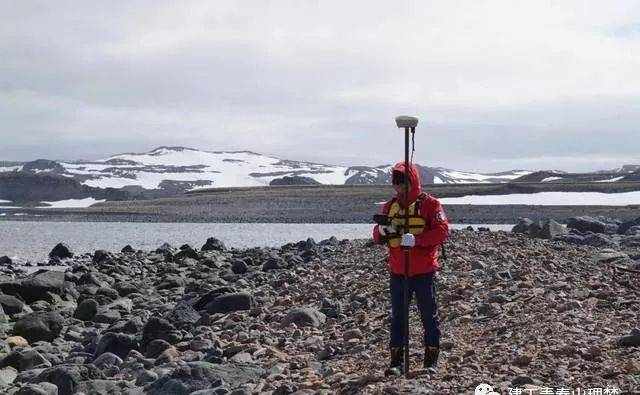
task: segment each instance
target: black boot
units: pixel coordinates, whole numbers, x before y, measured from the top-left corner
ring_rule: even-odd
[[[403,347],[390,347],[390,366],[385,372],[386,375],[398,375],[402,374],[403,360],[404,353]]]
[[[439,348],[436,346],[425,346],[425,350],[423,364],[423,368],[435,372],[436,370],[437,362],[439,354]]]

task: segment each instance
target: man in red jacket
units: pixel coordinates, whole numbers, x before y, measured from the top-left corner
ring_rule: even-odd
[[[403,280],[405,273],[402,240],[405,219],[404,212],[408,205],[410,233],[414,235],[415,245],[410,248],[410,261],[408,282],[409,304],[414,293],[416,298],[424,330],[424,341],[425,351],[423,365],[425,369],[435,369],[438,360],[440,334],[437,313],[435,282],[435,272],[439,269],[438,260],[439,248],[449,235],[448,221],[441,205],[437,199],[423,192],[417,167],[412,164],[408,170],[409,180],[409,195],[404,197],[405,162],[399,162],[392,168],[392,182],[397,195],[382,206],[381,213],[387,215],[391,221],[391,225],[376,225],[373,230],[373,240],[379,244],[387,243],[389,251],[388,265],[390,273],[390,287],[392,311],[391,315],[390,338],[391,369],[402,367],[404,338],[403,328],[405,320]]]

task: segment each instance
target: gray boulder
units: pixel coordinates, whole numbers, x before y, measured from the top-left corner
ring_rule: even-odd
[[[244,292],[240,292],[236,293],[229,293],[218,296],[205,306],[205,310],[210,313],[226,313],[241,310],[249,310],[253,308],[255,304],[254,300],[251,294]]]
[[[628,230],[635,226],[640,226],[640,217],[630,221],[624,222],[623,223],[619,225],[617,232],[620,234],[627,234]]]
[[[554,238],[554,240],[576,245],[583,245],[585,240],[584,236],[579,235],[571,233],[566,234],[558,236]]]
[[[99,264],[106,261],[110,259],[110,255],[107,251],[103,250],[96,250],[93,255],[92,262],[95,264]]]
[[[64,318],[56,312],[35,312],[37,313],[32,313],[22,318],[15,323],[14,329],[14,333],[25,338],[30,343],[41,341],[45,341],[50,342],[57,338],[63,328]]]
[[[321,312],[315,309],[311,308],[295,308],[290,310],[283,320],[281,324],[284,328],[294,322],[298,326],[307,326],[318,327],[324,324],[326,320],[326,316]]]
[[[606,233],[607,229],[607,225],[603,222],[599,220],[592,217],[586,216],[582,216],[580,217],[573,217],[568,219],[567,223],[567,227],[570,228],[575,229],[581,232]]]
[[[52,367],[51,363],[36,350],[32,349],[23,350],[21,349],[16,349],[6,356],[0,361],[0,369],[9,366],[21,371],[37,368],[43,368]]]
[[[200,256],[197,251],[196,251],[191,247],[187,245],[185,245],[175,256],[176,259],[180,260],[185,258],[189,258],[197,260],[201,257]]]
[[[95,350],[94,356],[97,357],[105,353],[112,353],[123,359],[124,359],[131,350],[139,350],[140,346],[138,341],[135,336],[127,334],[108,332],[101,336]]]
[[[207,239],[204,245],[202,246],[201,251],[222,251],[226,250],[224,243],[216,238],[211,237]]]
[[[281,258],[275,257],[269,257],[264,263],[262,267],[262,270],[266,272],[267,271],[279,269],[283,267],[284,266],[284,262]]]
[[[591,234],[585,235],[583,241],[583,245],[587,245],[595,247],[614,248],[618,248],[618,243],[610,237],[604,234],[598,234],[595,233]]]
[[[14,296],[10,295],[0,295],[0,305],[6,314],[12,315],[22,313],[25,309],[25,303],[19,299]]]
[[[527,218],[520,218],[517,224],[512,229],[513,233],[525,234],[532,238],[551,239],[560,237],[568,233],[568,231],[564,226],[552,219],[548,219],[535,222]]]
[[[640,346],[640,329],[636,328],[634,329],[633,329],[629,335],[618,338],[617,342],[618,346],[623,347],[636,347]]]
[[[59,395],[72,395],[77,393],[79,384],[84,381],[106,378],[102,372],[92,364],[84,365],[65,364],[46,369],[38,375],[36,381],[39,382],[47,382],[52,383],[57,386]]]
[[[119,367],[123,363],[123,359],[116,355],[109,352],[107,352],[102,354],[93,361],[93,364],[100,369],[106,369],[114,366]]]
[[[142,335],[142,344],[145,348],[152,340],[161,339],[173,344],[179,341],[181,338],[179,331],[168,321],[164,319],[156,317],[152,317],[147,322],[143,328]]]
[[[105,308],[98,311],[96,315],[94,316],[93,321],[97,323],[112,324],[120,320],[122,317],[118,310]]]
[[[127,382],[123,380],[101,379],[95,380],[88,380],[80,382],[77,387],[76,390],[78,394],[91,394],[102,395],[119,394],[128,393],[128,390],[133,389],[133,386]]]
[[[201,315],[189,304],[185,302],[181,302],[176,305],[176,307],[164,317],[167,321],[171,322],[178,328],[190,328],[197,322],[201,319]]]
[[[640,225],[634,225],[627,229],[625,233],[624,234],[628,236],[631,236],[640,235]]]
[[[231,363],[222,365],[205,362],[190,362],[183,366],[164,376],[152,383],[147,393],[154,395],[189,394],[198,391],[217,388],[223,385],[236,388],[247,383],[254,383],[265,374],[265,370],[255,365],[247,364],[241,364]]]
[[[547,239],[551,239],[567,234],[568,230],[561,224],[552,219],[548,219],[542,223],[542,227],[538,235],[539,238]]]
[[[22,385],[19,390],[14,395],[58,395],[59,392],[57,386],[51,383],[46,382],[42,382],[37,384],[30,384]]]
[[[156,358],[163,352],[168,349],[172,347],[172,345],[166,341],[161,339],[155,339],[147,344],[145,352],[145,357],[150,358]]]
[[[155,250],[157,252],[155,253],[164,254],[168,254],[173,253],[174,249],[175,250],[169,243],[165,242],[159,247]]]
[[[534,222],[531,219],[527,218],[519,218],[517,223],[512,229],[512,233],[527,234],[529,234],[529,229]]]
[[[248,270],[248,266],[246,262],[244,260],[240,259],[237,259],[233,260],[231,265],[231,269],[234,274],[243,274],[247,272]]]
[[[73,317],[83,321],[90,321],[94,318],[97,313],[98,309],[98,304],[96,300],[92,299],[85,299],[79,304],[74,312]]]
[[[594,255],[592,259],[595,263],[600,264],[619,263],[617,264],[627,263],[631,261],[630,257],[626,253],[610,249],[605,249]]]
[[[73,251],[65,244],[63,243],[59,243],[50,251],[49,256],[51,258],[60,258],[58,259],[72,258],[74,255]]]
[[[52,301],[52,294],[56,294],[61,296],[70,295],[75,296],[76,292],[73,286],[73,284],[65,281],[65,275],[63,272],[48,270],[39,270],[18,283],[12,282],[4,283],[0,284],[0,289],[7,294],[20,296],[26,303],[30,304],[39,300]]]
[[[342,307],[341,303],[328,298],[324,298],[322,299],[320,312],[326,316],[332,318],[338,318],[338,315],[341,313]]]

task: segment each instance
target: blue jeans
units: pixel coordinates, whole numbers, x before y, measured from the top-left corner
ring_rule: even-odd
[[[437,312],[436,292],[434,280],[434,273],[413,276],[408,279],[409,306],[411,306],[412,295],[415,294],[420,315],[424,331],[424,346],[435,346],[439,347],[440,333]],[[390,331],[391,336],[390,343],[391,347],[398,347],[404,345],[404,325],[405,319],[404,308],[404,295],[403,282],[404,276],[395,274],[391,274],[390,283],[391,303],[392,307]]]

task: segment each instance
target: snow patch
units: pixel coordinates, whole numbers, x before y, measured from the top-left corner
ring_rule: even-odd
[[[596,182],[615,182],[620,180],[624,178],[624,176],[619,176],[621,177],[610,178],[612,179],[600,180]]]
[[[6,166],[4,167],[0,167],[0,172],[5,172],[20,171],[22,168],[22,166]]]
[[[549,182],[558,180],[562,180],[564,178],[562,177],[548,177],[546,178],[541,180],[541,182]]]
[[[555,205],[580,206],[586,205],[605,206],[618,206],[635,205],[640,204],[640,191],[616,193],[611,194],[596,192],[544,192],[529,194],[489,195],[471,195],[460,197],[440,199],[441,203],[447,205],[461,204],[470,205]]]
[[[48,204],[51,206],[43,207],[38,208],[84,208],[89,207],[94,204],[104,202],[107,200],[98,200],[91,198],[79,199],[70,199],[50,202],[44,201],[40,203]]]
[[[442,171],[442,175],[454,179],[450,182],[455,183],[485,183],[490,182],[494,180],[503,180],[505,181],[512,180],[524,175],[532,173],[528,171],[519,171],[508,174],[497,175],[493,174],[483,174],[466,172],[449,170],[444,170],[446,171]]]

